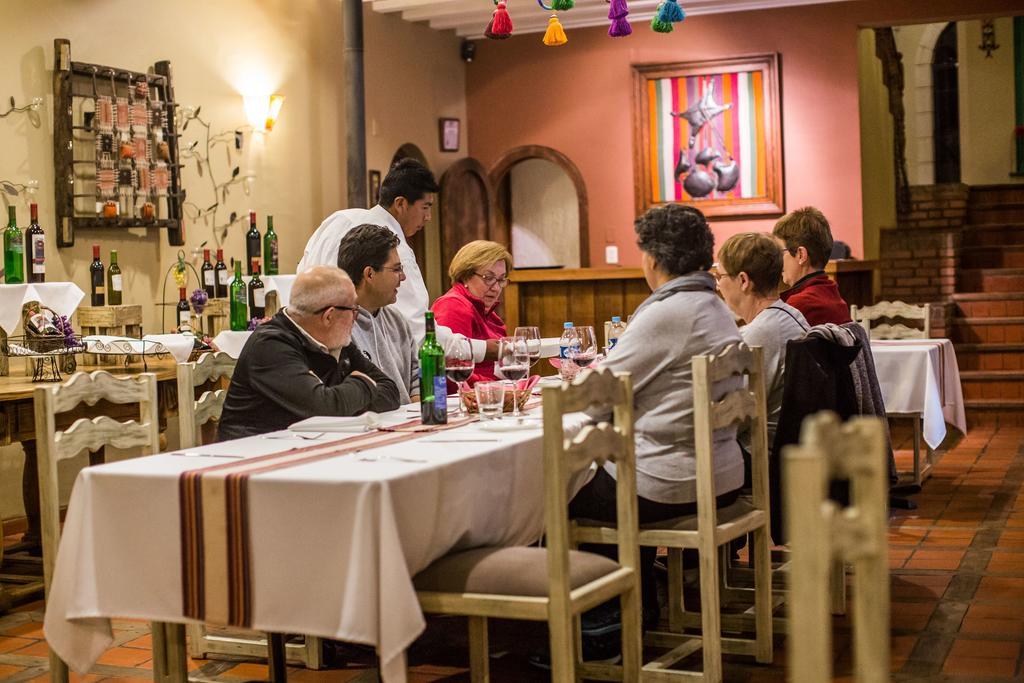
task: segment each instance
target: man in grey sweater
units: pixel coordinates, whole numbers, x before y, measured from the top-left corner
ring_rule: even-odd
[[[363,355],[395,382],[398,387],[401,403],[406,404],[419,400],[419,372],[417,343],[403,314],[394,307],[399,287],[406,278],[398,251],[398,238],[390,229],[381,226],[365,224],[350,230],[341,240],[338,251],[338,266],[348,273],[356,287],[358,306],[352,337]]]

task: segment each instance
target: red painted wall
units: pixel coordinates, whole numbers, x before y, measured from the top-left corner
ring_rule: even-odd
[[[618,244],[622,265],[640,264],[632,224],[637,212],[634,199],[633,64],[693,61],[772,52],[781,54],[781,76],[785,204],[787,211],[809,204],[819,207],[831,221],[834,236],[850,244],[856,256],[863,255],[858,96],[857,31],[860,26],[923,22],[1019,12],[1019,0],[974,0],[970,3],[941,0],[869,0],[812,6],[690,17],[671,34],[653,34],[647,22],[635,22],[633,36],[611,39],[602,27],[568,30],[569,44],[557,48],[542,45],[540,34],[529,34],[502,41],[478,41],[477,57],[467,70],[468,152],[488,166],[513,147],[528,144],[548,145],[566,154],[580,168],[589,194],[591,264],[603,266],[605,244]],[[752,230],[770,231],[775,219],[715,221],[712,225],[719,245],[731,234]],[[541,11],[528,2],[512,8],[521,12]]]

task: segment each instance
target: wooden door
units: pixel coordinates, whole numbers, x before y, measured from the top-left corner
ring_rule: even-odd
[[[446,290],[451,284],[447,273],[449,264],[457,251],[468,242],[480,239],[491,240],[510,247],[510,236],[507,229],[495,229],[495,192],[486,170],[480,162],[471,158],[465,158],[451,165],[441,178],[439,200],[441,265],[443,286]]]

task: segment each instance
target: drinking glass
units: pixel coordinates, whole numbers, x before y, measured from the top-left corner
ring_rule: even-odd
[[[444,346],[445,360],[445,369],[447,378],[455,384],[458,398],[458,414],[462,415],[463,411],[461,397],[461,385],[470,378],[473,372],[474,364],[472,348],[469,339],[454,335],[448,338]]]
[[[474,388],[477,400],[478,408],[481,416],[487,419],[500,419],[503,408],[505,386],[503,381],[492,381],[490,382],[477,382]]]
[[[568,348],[566,354],[567,358],[572,361],[575,365],[581,369],[590,365],[597,357],[597,352],[598,348],[596,335],[593,326],[577,326],[576,330],[578,345],[573,345]]]
[[[541,338],[539,328],[535,326],[521,326],[515,328],[514,337],[523,337],[526,341],[531,367],[540,359],[541,345]]]
[[[520,336],[512,336],[499,339],[497,365],[504,377],[512,381],[513,389],[513,417],[518,419],[520,415],[517,393],[518,381],[527,377],[530,369],[530,358],[526,339]]]

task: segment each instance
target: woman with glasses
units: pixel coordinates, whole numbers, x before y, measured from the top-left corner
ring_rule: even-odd
[[[452,287],[434,302],[432,307],[437,323],[450,328],[453,333],[460,333],[471,339],[495,340],[507,335],[504,322],[495,311],[507,284],[512,265],[512,256],[503,245],[490,241],[476,240],[465,245],[454,256],[449,268],[449,275],[452,281]],[[493,361],[478,362],[469,383],[496,379]]]

